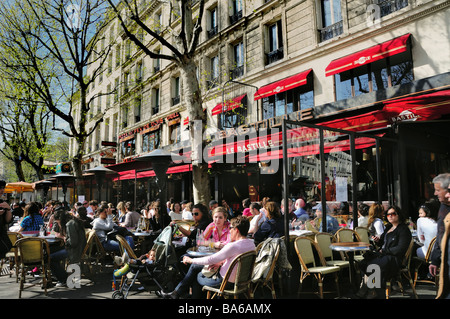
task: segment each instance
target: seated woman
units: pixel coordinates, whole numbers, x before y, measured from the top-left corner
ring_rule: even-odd
[[[52,274],[56,277],[58,282],[55,286],[65,286],[67,278],[67,273],[64,266],[66,266],[60,262],[68,258],[69,264],[80,262],[81,256],[86,244],[86,240],[85,229],[83,223],[80,219],[74,217],[63,208],[59,207],[54,214],[54,222],[58,224],[60,231],[60,236],[64,241],[64,248],[51,253],[51,261],[50,266]]]
[[[417,221],[417,236],[420,242],[424,245],[417,248],[416,253],[419,258],[425,258],[427,251],[431,241],[437,234],[437,215],[439,208],[439,201],[429,201],[420,206],[419,211],[419,217]]]
[[[192,209],[192,213],[194,221],[194,229],[192,230],[181,227],[179,229],[181,233],[185,236],[189,238],[191,243],[197,238],[197,232],[204,231],[211,222],[211,219],[207,207],[202,204],[195,204]],[[176,222],[172,222],[172,224]]]
[[[401,266],[403,258],[410,244],[412,236],[410,230],[405,222],[406,218],[398,206],[392,206],[388,209],[387,214],[388,223],[381,237],[373,236],[372,238],[381,249],[377,252],[364,255],[364,259],[358,264],[362,274],[372,275],[373,270],[368,272],[367,268],[371,265],[375,265],[379,266],[381,278],[379,278],[381,288],[376,288],[369,291],[366,283],[363,284],[361,289],[357,293],[357,297],[380,298],[384,298],[386,280],[390,278],[398,272]]]
[[[44,221],[40,213],[40,209],[36,202],[31,202],[26,205],[24,213],[24,217],[21,223],[20,222],[20,227],[19,232],[26,231],[39,231],[40,227],[44,225]]]
[[[214,209],[212,215],[213,221],[208,225],[203,233],[203,238],[206,240],[212,238],[214,241],[214,247],[219,249],[225,246],[230,240],[230,223],[227,219],[228,217],[227,212],[224,207],[219,206]]]
[[[257,245],[261,242],[268,238],[278,238],[284,236],[284,228],[283,221],[278,204],[272,201],[266,203],[265,208],[266,219],[255,233],[254,236],[255,245]]]
[[[247,234],[249,229],[249,220],[241,215],[231,220],[230,233],[230,242],[225,245],[220,251],[212,255],[200,258],[191,258],[188,256],[183,256],[183,263],[190,264],[189,270],[184,278],[177,286],[173,292],[168,293],[160,292],[163,297],[177,299],[187,293],[192,285],[192,298],[196,299],[201,298],[202,287],[206,285],[213,287],[218,287],[222,282],[223,278],[227,272],[233,259],[240,254],[250,251],[255,250],[255,246],[252,240],[247,238]],[[218,275],[210,278],[204,276],[201,271],[205,265],[211,265],[210,268],[220,268]],[[230,277],[229,281],[234,282],[236,268],[234,269]]]
[[[92,223],[93,227],[99,239],[103,246],[106,251],[119,251],[120,249],[119,242],[115,240],[108,239],[107,234],[114,229],[115,224],[113,220],[113,215],[109,211],[107,205],[102,205],[97,209],[97,213],[98,217],[94,219]],[[129,244],[131,248],[134,248],[134,242],[132,236],[126,236],[126,239]]]

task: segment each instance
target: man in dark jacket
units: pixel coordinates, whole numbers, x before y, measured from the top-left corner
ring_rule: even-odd
[[[445,196],[445,195],[450,184],[450,173],[444,173],[435,177],[433,180],[435,192],[434,193],[438,198],[441,204],[438,214],[437,225],[437,234],[436,243],[434,246],[431,256],[431,263],[429,269],[431,275],[436,276],[438,268],[441,262],[441,241],[445,231],[444,223],[444,219],[450,211],[450,201]]]

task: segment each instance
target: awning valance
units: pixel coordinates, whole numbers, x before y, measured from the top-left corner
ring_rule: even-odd
[[[308,70],[270,84],[264,86],[257,90],[254,96],[254,100],[256,100],[276,94],[293,89],[294,88],[307,84],[307,79],[308,75],[312,72],[312,68]]]
[[[326,67],[325,72],[326,76],[329,76],[343,72],[360,66],[377,61],[406,51],[408,47],[408,41],[411,35],[409,33],[385,42],[338,59],[334,60]]]

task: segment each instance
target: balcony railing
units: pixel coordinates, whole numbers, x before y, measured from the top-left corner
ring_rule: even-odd
[[[341,19],[341,21],[326,27],[319,30],[320,38],[320,42],[326,41],[343,33],[343,22]]]
[[[179,95],[172,98],[172,106],[176,105],[180,103],[180,97]]]
[[[214,28],[213,26],[210,30],[206,31],[208,32],[208,39],[210,39],[215,36],[218,32],[218,28],[216,25]]]
[[[408,1],[406,0],[385,0],[379,2],[378,5],[380,8],[380,16],[383,17],[401,9],[408,6]]]
[[[233,25],[234,24],[241,19],[243,15],[242,16],[242,11],[243,10],[239,11],[229,17],[230,19],[230,25]]]
[[[231,79],[233,80],[243,76],[244,74],[244,67],[242,66],[238,66],[230,70]]]
[[[270,64],[279,60],[283,59],[284,55],[283,51],[283,47],[281,47],[276,50],[270,52],[266,54],[267,60],[267,64]]]

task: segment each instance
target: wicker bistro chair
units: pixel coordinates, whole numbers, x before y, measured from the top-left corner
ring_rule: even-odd
[[[4,261],[6,258],[9,262],[9,267],[10,271],[9,273],[10,277],[12,276],[11,269],[15,268],[16,278],[16,282],[18,282],[19,278],[19,258],[20,256],[17,248],[15,245],[16,241],[22,238],[23,238],[22,234],[18,232],[9,232],[8,230],[8,236],[13,246],[10,251],[6,254],[5,258],[1,260],[0,271],[3,267]]]
[[[95,274],[93,267],[100,265],[100,270],[102,270],[105,264],[106,253],[99,239],[94,230],[91,230],[86,233],[87,240],[86,245],[82,253],[81,260],[81,264],[87,266],[89,272],[89,276]]]
[[[428,267],[430,264],[430,260],[431,254],[436,243],[436,237],[434,237],[431,241],[424,259],[417,256],[413,256],[415,274],[414,272],[414,288],[416,285],[416,283],[427,283],[434,284],[437,290],[439,281],[438,280],[438,275],[434,276],[435,280],[419,279],[418,278],[418,274],[421,267],[426,266]]]
[[[369,231],[367,227],[356,227],[355,230],[356,233],[359,237],[359,241],[363,242],[371,244],[370,243],[370,235]]]
[[[120,254],[123,255],[125,251],[131,259],[138,259],[138,258],[133,250],[130,246],[129,244],[124,237],[120,235],[116,235],[116,240],[119,242]]]
[[[216,288],[208,286],[203,286],[203,290],[207,292],[207,299],[212,299],[216,296],[222,296],[224,297],[233,296],[236,300],[240,294],[248,294],[247,298],[252,298],[253,296],[250,286],[256,257],[256,251],[248,251],[250,252],[243,253],[235,257],[232,262],[227,272],[224,277],[222,282],[219,288]],[[229,282],[229,278],[232,272],[236,267],[236,275],[234,283]],[[230,289],[230,283],[232,286]],[[211,297],[211,292],[213,294]]]
[[[358,233],[354,230],[345,228],[342,228],[337,231],[335,235],[338,242],[353,242],[355,241],[360,242],[362,241]],[[363,258],[363,253],[361,252],[356,252],[358,253],[354,253],[354,260],[357,261],[361,261]],[[346,255],[347,260],[349,258],[348,257],[346,253],[341,253],[342,256]]]
[[[327,266],[321,257],[321,265],[316,265],[315,256],[314,257],[313,246],[316,251],[320,251],[319,250],[318,244],[309,238],[305,237],[297,237],[294,244],[300,263],[301,267],[300,282],[298,293],[299,296],[302,291],[302,287],[304,279],[312,274],[318,282],[319,297],[323,300],[323,280],[326,275],[333,274],[336,286],[337,293],[340,297],[339,285],[338,280],[338,274],[340,270],[340,266]]]
[[[315,241],[318,245],[320,249],[321,254],[327,266],[338,266],[341,270],[350,267],[350,262],[347,260],[340,260],[334,258],[332,249],[330,248],[330,244],[334,242],[334,236],[329,233],[322,232],[315,234]]]
[[[391,282],[396,279],[398,283],[403,294],[404,294],[404,289],[401,283],[401,277],[404,276],[409,282],[413,292],[415,299],[418,299],[418,295],[417,295],[410,271],[410,263],[413,249],[414,245],[414,239],[411,239],[411,241],[407,251],[403,259],[401,267],[398,273],[392,278],[387,278],[386,283],[386,299],[389,299],[391,291]]]
[[[25,284],[27,269],[31,267],[38,267],[42,274],[42,286],[47,296],[47,280],[50,279],[50,251],[48,242],[44,239],[33,237],[28,237],[17,240],[16,245],[20,257],[19,259],[20,275],[19,298],[21,298],[22,292],[25,288]]]

